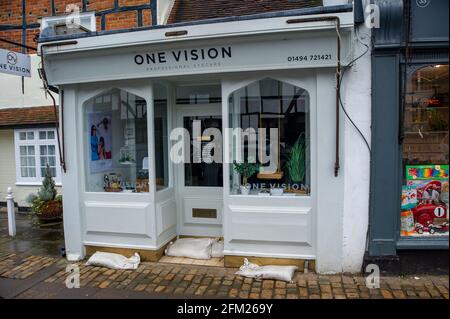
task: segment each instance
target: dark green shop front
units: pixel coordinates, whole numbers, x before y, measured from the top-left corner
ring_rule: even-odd
[[[415,251],[422,252],[426,250],[448,254],[448,200],[449,184],[448,175],[449,153],[449,91],[448,20],[449,4],[447,0],[409,1],[396,0],[384,1],[374,1],[380,10],[380,28],[374,29],[373,36],[372,76],[373,83],[371,191],[368,257],[396,256],[405,251]]]

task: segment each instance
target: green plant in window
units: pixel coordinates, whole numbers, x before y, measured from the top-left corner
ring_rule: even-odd
[[[124,152],[121,152],[121,156],[119,160],[119,163],[133,163],[135,161],[133,157],[130,152],[126,151],[122,151]]]
[[[252,163],[248,160],[247,162],[239,163],[235,162],[234,160],[233,166],[234,170],[242,176],[244,186],[248,184],[248,179],[252,176],[259,171],[260,165],[259,163]]]
[[[305,163],[306,157],[306,142],[304,133],[301,133],[292,147],[289,159],[286,165],[287,170],[289,174],[291,181],[296,182],[300,182],[304,179],[306,171],[306,167]]]

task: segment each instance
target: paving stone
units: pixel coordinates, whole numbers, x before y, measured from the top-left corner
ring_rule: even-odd
[[[420,276],[419,280],[409,277],[401,277],[389,276],[381,278],[380,289],[369,289],[365,283],[365,277],[360,275],[318,275],[314,273],[303,273],[297,272],[292,283],[276,280],[257,280],[234,275],[235,269],[185,264],[173,265],[162,264],[151,262],[142,262],[137,270],[116,270],[103,267],[87,266],[83,262],[69,263],[60,257],[38,256],[24,256],[20,254],[0,254],[0,276],[20,281],[32,277],[41,270],[54,265],[61,268],[47,278],[43,279],[41,284],[63,286],[67,277],[66,265],[71,264],[79,267],[81,289],[92,291],[101,291],[108,294],[112,291],[119,296],[123,293],[122,288],[140,294],[169,294],[182,298],[189,296],[207,297],[232,298],[268,299],[272,298],[281,299],[319,299],[351,299],[362,298],[366,299],[448,298],[448,276]],[[58,297],[56,293],[47,292],[39,294],[31,289],[18,298]]]

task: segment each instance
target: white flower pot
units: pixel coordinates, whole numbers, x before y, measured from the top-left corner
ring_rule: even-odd
[[[240,191],[242,195],[249,195],[251,187],[250,185],[241,185],[240,187]]]
[[[270,191],[272,196],[280,196],[282,195],[284,191],[283,188],[272,188]]]

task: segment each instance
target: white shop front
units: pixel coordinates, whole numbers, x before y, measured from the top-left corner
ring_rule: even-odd
[[[124,251],[157,252],[177,236],[199,236],[224,237],[225,257],[248,256],[285,260],[314,260],[317,270],[323,272],[341,271],[343,267],[345,182],[346,178],[346,124],[341,115],[336,122],[336,73],[339,59],[343,69],[353,57],[353,11],[330,14],[289,16],[162,27],[144,30],[63,38],[40,39],[48,85],[58,87],[61,93],[60,126],[66,170],[62,174],[66,251],[69,259],[76,260],[85,257],[87,247],[115,249]],[[247,178],[251,188],[248,194],[241,190],[243,178],[233,161],[249,162],[254,157],[263,164]],[[272,152],[278,156],[267,163],[260,159]],[[238,139],[234,129],[243,129],[244,139]],[[336,151],[340,158],[337,164]]]

